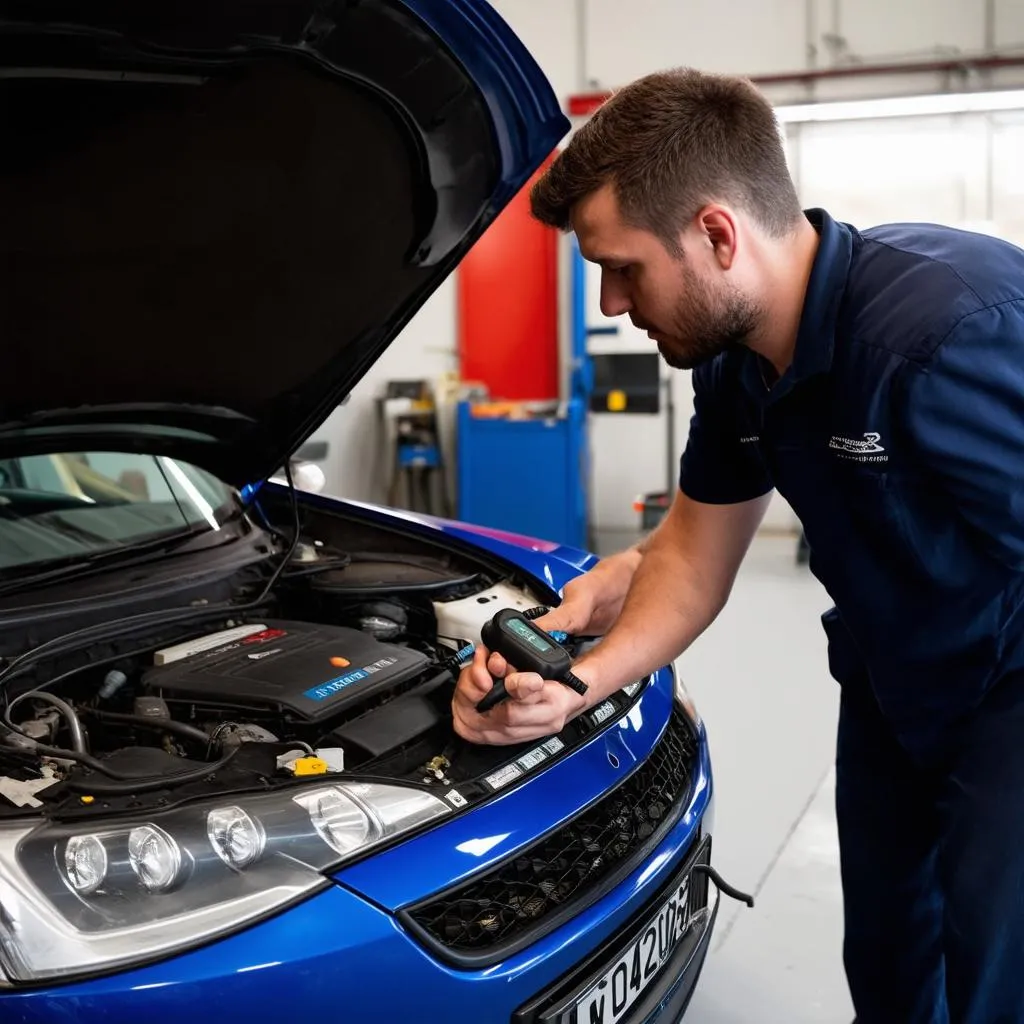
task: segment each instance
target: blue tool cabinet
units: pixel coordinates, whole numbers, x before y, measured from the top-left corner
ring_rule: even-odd
[[[588,504],[590,477],[587,413],[593,382],[593,369],[587,353],[584,302],[584,263],[572,238],[572,312],[570,394],[550,416],[515,418],[474,417],[469,401],[459,404],[457,420],[457,488],[458,518],[468,522],[527,535],[580,548],[590,548]]]
[[[587,546],[587,509],[586,496],[589,474],[586,440],[586,406],[582,399],[572,398],[553,416],[521,419],[473,416],[471,403],[460,403],[458,411],[458,517],[465,521],[583,548]]]

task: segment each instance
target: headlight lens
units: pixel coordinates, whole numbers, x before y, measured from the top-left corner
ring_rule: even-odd
[[[66,824],[0,830],[0,963],[11,982],[25,982],[87,974],[191,947],[250,922],[327,884],[323,873],[390,838],[451,812],[447,804],[431,793],[385,784],[339,783],[256,795],[230,803],[192,805],[142,819],[119,821],[104,829]]]
[[[699,730],[702,724],[702,720],[696,706],[683,681],[681,674],[677,665],[673,665],[674,693],[675,700],[686,713],[695,727]]]
[[[265,849],[266,837],[262,826],[240,807],[232,806],[225,808],[216,808],[207,814],[207,831],[212,847],[224,863],[237,870],[243,870],[259,859]]]
[[[162,892],[171,889],[182,873],[182,853],[176,842],[164,830],[152,825],[146,825],[131,830],[128,840],[129,862],[141,886],[149,892]]]
[[[103,882],[106,876],[108,861],[106,849],[100,839],[94,835],[79,835],[71,838],[66,845],[64,854],[66,875],[73,888],[82,895],[89,895],[97,890]]]

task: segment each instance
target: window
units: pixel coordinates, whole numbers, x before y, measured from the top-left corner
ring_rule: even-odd
[[[73,452],[0,460],[0,570],[60,558],[73,558],[161,537],[219,530],[237,504],[232,489],[201,469],[174,459],[131,453],[101,452]]]

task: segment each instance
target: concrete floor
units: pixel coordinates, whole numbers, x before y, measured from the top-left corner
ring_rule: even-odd
[[[838,690],[828,673],[825,642],[818,617],[831,604],[823,589],[795,559],[796,538],[763,537],[756,540],[742,568],[729,604],[716,622],[677,664],[709,729],[716,786],[715,861],[725,880],[757,897],[753,910],[724,898],[712,949],[685,1024],[848,1024],[854,1018],[841,963],[842,915],[833,796],[833,766]],[[598,549],[607,553],[631,542],[630,536],[597,537]]]

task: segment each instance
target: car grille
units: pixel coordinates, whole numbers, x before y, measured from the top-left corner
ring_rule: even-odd
[[[526,850],[459,889],[404,911],[401,917],[409,928],[448,959],[476,965],[496,960],[533,941],[603,885],[615,885],[615,876],[625,875],[675,821],[690,790],[697,747],[689,725],[676,714],[651,754],[628,778],[576,818]]]

